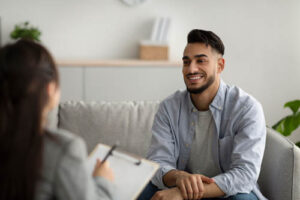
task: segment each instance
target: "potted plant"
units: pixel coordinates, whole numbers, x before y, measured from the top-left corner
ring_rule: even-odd
[[[284,106],[285,108],[287,107],[291,109],[293,113],[285,117],[280,120],[274,125],[271,127],[274,129],[282,134],[282,135],[287,136],[291,135],[292,132],[297,129],[300,125],[300,110],[299,112],[300,104],[300,100],[293,100],[295,101],[290,101],[285,104]],[[295,144],[299,147],[300,147],[300,141]]]
[[[19,25],[16,25],[14,30],[11,32],[10,37],[13,39],[17,39],[21,38],[34,40],[39,42],[40,40],[41,33],[39,29],[35,27],[30,26],[28,21],[23,23]]]

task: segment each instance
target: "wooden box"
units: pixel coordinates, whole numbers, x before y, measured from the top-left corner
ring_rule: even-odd
[[[145,60],[168,60],[169,56],[168,55],[168,46],[166,45],[146,45],[140,44],[140,59]]]

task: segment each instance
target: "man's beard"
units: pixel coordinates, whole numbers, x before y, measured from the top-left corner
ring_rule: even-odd
[[[208,79],[207,83],[204,85],[198,88],[192,89],[191,89],[187,87],[187,91],[191,93],[192,94],[200,94],[205,91],[208,87],[212,85],[215,80],[215,75],[211,76],[208,78]]]

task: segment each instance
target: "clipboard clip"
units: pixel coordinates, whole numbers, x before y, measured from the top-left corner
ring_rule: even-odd
[[[128,157],[135,159],[134,164],[137,166],[141,165],[142,161],[143,160],[137,157],[138,156],[133,155],[120,151],[118,152],[123,153],[127,156],[125,157],[120,157],[119,155],[115,154],[116,153],[112,151],[116,148],[114,148],[110,153],[110,155],[119,157],[123,159],[127,159],[125,158]]]

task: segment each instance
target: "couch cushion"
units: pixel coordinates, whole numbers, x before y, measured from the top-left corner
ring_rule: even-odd
[[[159,102],[145,102],[141,101],[137,102],[129,101],[131,102],[91,102],[89,103],[69,101],[70,102],[61,103],[59,109],[59,127],[70,131],[81,136],[87,143],[89,153],[95,146],[99,142],[112,145],[117,141],[119,141],[121,150],[127,151],[144,157],[146,155],[151,139],[151,129],[154,117],[155,114],[158,108]]]
[[[260,186],[262,193],[269,199],[276,200],[280,200],[285,199],[294,200],[299,199],[299,190],[299,168],[300,162],[299,155],[299,148],[295,146],[292,142],[285,138],[277,132],[267,127],[267,133],[266,148],[263,160],[261,172],[258,182]]]

